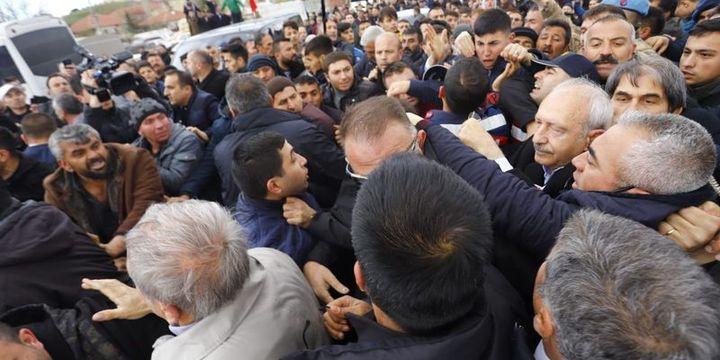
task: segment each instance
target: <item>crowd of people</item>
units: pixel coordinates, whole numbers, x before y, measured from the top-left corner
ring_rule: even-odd
[[[335,359],[720,359],[720,195],[718,151],[720,144],[720,0],[458,1],[387,0],[331,10],[324,19],[309,15],[306,23],[286,22],[283,28],[180,54],[183,68],[170,67],[171,52],[161,47],[143,53],[141,61],[127,60],[117,70],[133,73],[133,90],[113,94],[88,70],[66,63],[47,79],[48,102],[27,104],[27,92],[17,79],[6,79],[0,90],[0,284],[0,359]],[[414,10],[410,18],[398,18],[398,10]]]

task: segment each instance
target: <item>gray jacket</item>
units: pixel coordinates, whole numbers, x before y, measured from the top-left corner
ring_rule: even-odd
[[[189,131],[181,124],[173,123],[170,137],[167,143],[161,148],[159,153],[153,155],[159,171],[163,187],[167,194],[174,195],[178,193],[181,187],[200,158],[202,158],[204,145],[196,135]],[[150,150],[151,146],[142,136],[133,142],[133,146],[145,148]]]
[[[329,342],[323,326],[318,302],[300,270],[290,257],[274,249],[266,248],[253,248],[248,251],[250,263],[250,274],[234,301],[224,306],[215,313],[199,321],[179,336],[166,335],[158,339],[154,345],[153,360],[201,359],[274,360],[297,351],[319,347]]]

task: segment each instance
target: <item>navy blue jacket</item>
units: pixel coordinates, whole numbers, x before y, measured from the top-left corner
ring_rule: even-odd
[[[429,116],[425,117],[428,119],[434,124],[442,125],[445,124],[457,125],[461,124],[467,120],[467,116],[460,115],[450,112],[439,110],[431,110]]]
[[[173,106],[171,118],[180,123],[186,126],[196,127],[204,131],[213,124],[214,120],[220,117],[218,110],[218,101],[215,96],[200,89],[196,88],[193,93],[187,106],[180,107],[178,106]]]
[[[215,201],[220,201],[220,190],[216,185],[220,182],[214,159],[214,151],[216,147],[225,137],[230,131],[230,126],[232,121],[227,111],[228,110],[224,99],[219,110],[220,115],[206,132],[210,138],[205,147],[203,156],[180,189],[180,194],[189,196],[193,198]]]
[[[517,242],[520,247],[537,255],[544,257],[554,244],[557,236],[566,221],[574,212],[584,208],[598,209],[604,212],[634,220],[652,228],[657,228],[658,224],[670,215],[685,207],[696,206],[715,197],[714,193],[708,185],[692,192],[674,195],[638,195],[623,193],[599,192],[588,192],[577,190],[566,191],[554,199],[547,194],[534,188],[512,174],[502,172],[494,161],[489,160],[467,147],[447,130],[423,120],[418,126],[426,130],[428,135],[428,141],[438,161],[452,169],[483,195],[493,218],[493,228],[495,233]]]
[[[276,249],[290,256],[301,268],[304,264],[307,256],[317,242],[306,230],[296,225],[290,225],[283,216],[283,207],[284,201],[275,201],[260,199],[252,199],[240,193],[235,209],[234,219],[243,226],[248,234],[248,248],[263,247],[268,247]],[[305,193],[297,196],[315,210],[319,210],[319,205],[312,195]]]
[[[30,158],[42,163],[49,165],[53,168],[57,167],[57,161],[51,152],[49,148],[48,144],[41,144],[39,145],[29,146],[22,152],[26,157]]]
[[[344,175],[345,164],[344,155],[326,135],[313,124],[296,114],[278,110],[268,107],[254,109],[238,116],[232,121],[231,132],[216,147],[214,153],[215,164],[221,179],[224,205],[229,206],[235,205],[239,192],[232,175],[233,153],[238,144],[251,136],[264,131],[276,132],[283,136],[294,148],[295,152],[306,158],[310,177],[310,192],[323,204],[321,197],[332,198],[330,203],[334,202],[334,198]]]

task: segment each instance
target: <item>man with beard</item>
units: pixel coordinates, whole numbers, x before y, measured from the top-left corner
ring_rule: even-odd
[[[402,35],[403,61],[411,66],[413,70],[417,73],[427,60],[427,56],[423,50],[422,46],[423,42],[423,38],[422,33],[418,27],[411,27],[404,31]]]
[[[611,15],[600,19],[593,23],[583,35],[583,56],[595,64],[598,74],[603,85],[619,62],[629,61],[633,58],[636,45],[634,41],[635,37],[635,28],[628,22],[619,16]]]
[[[569,48],[571,37],[571,30],[569,25],[566,21],[560,20],[547,20],[539,36],[537,42],[537,48],[546,56],[551,60],[556,58],[567,52]]]
[[[296,60],[296,51],[290,39],[286,38],[280,38],[275,40],[273,46],[274,58],[278,66],[279,74],[287,77],[293,79],[301,74],[305,69],[302,63]]]
[[[53,154],[58,161],[59,168],[44,180],[45,201],[63,211],[86,231],[98,237],[101,245],[110,256],[118,257],[125,252],[125,235],[139,220],[149,206],[154,202],[163,202],[163,188],[155,163],[150,155],[146,150],[123,144],[103,144],[97,131],[86,124],[67,125],[53,133],[49,140],[49,146]]]

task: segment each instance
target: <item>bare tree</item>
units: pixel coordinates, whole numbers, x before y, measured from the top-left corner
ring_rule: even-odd
[[[28,3],[25,1],[18,2],[14,2],[10,0],[0,0],[0,22],[4,22],[9,21],[23,19],[47,13],[41,8],[36,11],[33,11],[28,8]]]

